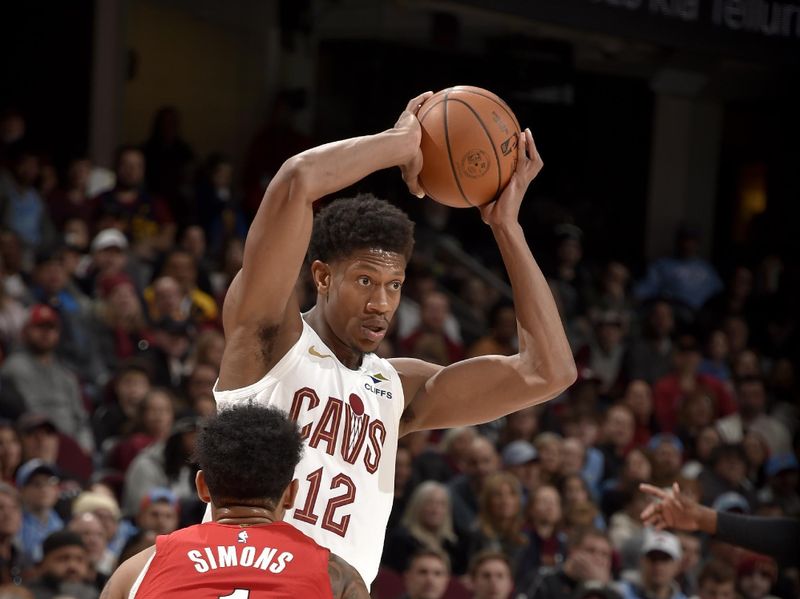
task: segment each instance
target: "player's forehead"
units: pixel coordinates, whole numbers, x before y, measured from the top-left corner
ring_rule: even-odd
[[[355,250],[345,257],[337,261],[338,266],[348,271],[369,271],[397,276],[404,276],[407,262],[404,256],[400,253],[378,248],[366,248]]]

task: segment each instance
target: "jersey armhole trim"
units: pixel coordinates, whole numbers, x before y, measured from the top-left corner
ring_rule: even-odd
[[[153,553],[150,557],[145,564],[143,568],[137,577],[132,586],[127,599],[135,599],[137,593],[147,573],[152,562],[156,555],[155,549]]]

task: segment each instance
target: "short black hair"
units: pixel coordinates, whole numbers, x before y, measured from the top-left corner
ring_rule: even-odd
[[[410,259],[414,243],[413,236],[414,224],[404,212],[386,201],[381,200],[370,194],[360,194],[355,197],[336,200],[319,211],[314,220],[313,230],[308,251],[309,263],[318,260],[328,262],[347,257],[357,250],[370,249],[378,249],[403,255],[407,261]]]
[[[214,502],[235,500],[274,507],[293,478],[295,468],[301,457],[303,445],[298,427],[286,414],[277,408],[248,404],[223,410],[207,421],[198,434],[196,444],[195,459],[204,473],[207,486]]]

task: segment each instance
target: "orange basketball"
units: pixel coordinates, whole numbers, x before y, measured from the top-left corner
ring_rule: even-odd
[[[438,202],[453,207],[480,206],[496,199],[507,185],[516,166],[520,127],[515,116],[506,103],[493,93],[481,88],[469,86],[456,86],[437,92],[419,108],[418,116],[422,129],[421,149],[423,156],[423,166],[420,176],[420,182],[427,195]]]

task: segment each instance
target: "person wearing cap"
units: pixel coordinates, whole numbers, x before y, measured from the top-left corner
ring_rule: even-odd
[[[20,584],[25,572],[30,566],[22,550],[19,539],[19,535],[22,524],[22,504],[20,496],[16,488],[0,481],[0,585],[11,583]]]
[[[685,448],[682,442],[678,436],[670,433],[661,433],[653,435],[646,446],[651,455],[652,469],[652,479],[658,481],[666,481],[671,482],[679,475],[683,464],[683,457]]]
[[[53,308],[45,304],[37,304],[31,308],[24,332],[24,346],[10,355],[0,368],[0,388],[5,402],[7,396],[22,402],[28,410],[48,414],[62,432],[72,437],[86,450],[91,451],[94,445],[88,415],[84,406],[77,378],[62,362],[56,353],[61,333],[62,320]]]
[[[645,483],[640,486],[641,490],[659,500],[651,504],[641,512],[641,519],[646,524],[660,529],[667,528],[691,531],[697,530],[712,535],[714,539],[774,557],[781,563],[788,566],[800,566],[800,521],[796,518],[768,517],[757,517],[729,512],[719,512],[709,507],[702,505],[681,491],[680,486],[676,483],[669,489],[662,489]]]
[[[21,441],[23,461],[37,459],[54,464],[58,463],[60,442],[58,430],[50,417],[46,414],[35,412],[25,412],[17,422],[17,428]]]
[[[69,597],[73,599],[95,599],[99,596],[97,589],[89,581],[91,574],[88,553],[80,535],[74,532],[63,530],[52,533],[43,542],[43,556],[38,568],[39,577],[27,584],[36,599],[55,599],[59,597]]]
[[[118,557],[128,540],[137,533],[137,529],[129,520],[121,518],[121,513],[118,503],[110,492],[90,491],[84,491],[77,496],[73,502],[72,509],[73,517],[88,513],[94,515],[99,520],[103,527],[106,545],[115,557]]]
[[[771,592],[777,581],[779,572],[775,560],[767,556],[754,553],[745,555],[737,565],[737,585],[742,599],[778,599]]]
[[[708,394],[713,401],[715,419],[736,413],[737,407],[735,400],[722,381],[710,375],[698,372],[702,357],[696,336],[690,333],[683,333],[677,338],[673,360],[673,367],[670,373],[656,381],[653,387],[654,412],[662,432],[674,433],[677,429],[679,408],[685,397],[691,392],[700,390]]]
[[[522,486],[525,502],[535,488],[539,487],[539,468],[538,453],[535,447],[527,441],[519,439],[510,443],[504,447],[501,455],[502,459],[503,469],[517,478]]]
[[[26,461],[18,470],[16,476],[16,485],[20,492],[23,507],[22,524],[20,535],[23,550],[27,558],[35,563],[41,559],[42,543],[50,533],[60,530],[64,527],[64,522],[54,509],[59,497],[59,473],[54,465],[38,459]]]
[[[638,573],[638,581],[624,580],[621,589],[624,599],[687,599],[676,580],[679,572],[682,555],[680,543],[677,537],[673,534],[652,529],[647,529],[644,536]]]
[[[585,528],[578,531],[570,538],[568,554],[564,562],[552,571],[534,579],[527,587],[519,588],[527,599],[559,599],[574,596],[589,584],[596,590],[602,590],[601,594],[609,599],[619,598],[619,594],[609,586],[612,581],[611,567],[612,563],[612,547],[607,534],[595,528]]]
[[[92,582],[99,593],[105,585],[117,564],[116,555],[107,547],[105,529],[98,517],[89,512],[73,515],[65,529],[80,535],[86,549],[89,563],[89,573],[86,580]]]
[[[159,535],[165,535],[175,531],[178,527],[180,507],[177,496],[169,489],[161,487],[157,487],[148,491],[141,501],[139,511],[136,518],[136,522],[140,530],[151,531]]]
[[[800,475],[800,464],[794,453],[783,453],[769,457],[765,465],[764,471],[767,478],[767,485],[758,492],[758,501],[763,504],[777,504],[782,510],[783,514],[795,517],[800,517]]]

